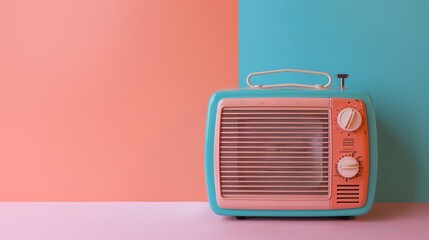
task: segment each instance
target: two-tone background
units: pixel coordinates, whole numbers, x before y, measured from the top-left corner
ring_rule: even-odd
[[[429,147],[429,76],[429,3],[422,0],[398,1],[280,0],[260,1],[172,0],[150,1],[117,0],[67,1],[0,1],[0,201],[206,201],[203,165],[203,150],[206,107],[210,94],[219,89],[245,87],[244,78],[249,72],[281,68],[303,68],[334,73],[345,72],[351,74],[347,86],[369,92],[373,97],[376,108],[379,131],[380,159],[377,201],[429,202],[429,159],[427,151]],[[270,82],[291,81],[291,75],[259,80]],[[292,75],[298,81],[318,81]]]

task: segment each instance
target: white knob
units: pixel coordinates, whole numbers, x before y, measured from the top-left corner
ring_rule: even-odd
[[[348,131],[354,131],[358,129],[361,126],[362,122],[362,117],[360,113],[356,109],[352,108],[344,108],[339,114],[337,118],[337,121],[339,125],[343,130]]]
[[[359,171],[359,164],[357,160],[351,157],[344,157],[338,162],[337,169],[340,175],[346,178],[351,178],[355,176],[356,176]]]

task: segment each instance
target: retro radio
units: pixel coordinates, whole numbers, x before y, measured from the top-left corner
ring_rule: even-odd
[[[239,219],[249,216],[284,217],[356,216],[364,214],[370,210],[374,201],[377,173],[377,135],[374,109],[370,95],[344,88],[344,81],[348,74],[337,74],[341,81],[341,89],[330,89],[331,76],[324,72],[290,69],[250,73],[246,80],[250,88],[246,89],[219,91],[213,94],[209,103],[207,119],[205,147],[205,162],[206,180],[209,203],[214,212],[221,215],[235,216]],[[324,85],[288,84],[261,85],[253,85],[250,79],[256,75],[291,72],[324,75],[329,81]]]

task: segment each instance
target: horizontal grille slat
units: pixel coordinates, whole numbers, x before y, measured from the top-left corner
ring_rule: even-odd
[[[283,166],[279,167],[276,167],[274,171],[272,167],[265,167],[257,166],[255,167],[244,166],[240,167],[222,167],[220,168],[221,172],[235,171],[246,172],[287,172],[291,171],[302,172],[323,172],[328,171],[327,167],[322,166],[320,167],[314,167],[308,168],[310,167],[299,168],[295,166],[287,167]],[[352,189],[350,189],[350,191],[355,191]]]
[[[241,126],[246,127],[251,127],[266,126],[270,127],[283,126],[308,126],[306,127],[314,126],[318,127],[320,126],[324,127],[324,126],[328,125],[328,121],[322,121],[324,122],[319,121],[315,122],[316,121],[297,121],[275,120],[269,120],[271,121],[266,120],[262,121],[263,120],[255,121],[257,120],[249,121],[240,121],[240,122],[230,120],[232,121],[223,121],[221,125],[221,127]]]
[[[261,161],[255,160],[251,161],[241,160],[240,161],[234,160],[228,159],[230,160],[223,160],[220,162],[222,166],[328,166],[328,161],[309,161],[303,160],[305,161],[293,160],[275,160]]]
[[[324,192],[257,192],[249,191],[247,192],[222,192],[222,196],[226,198],[262,198],[260,199],[269,198],[273,198],[277,197],[282,198],[286,197],[295,198],[303,197],[308,198],[318,198],[323,197],[327,194]]]
[[[261,116],[267,117],[281,115],[281,116],[302,117],[314,116],[317,117],[328,117],[328,114],[323,112],[319,112],[315,111],[316,112],[305,111],[301,111],[297,112],[284,110],[282,111],[273,111],[267,110],[269,111],[237,111],[233,112],[225,111],[223,112],[223,116],[227,117],[230,116],[243,116],[247,117],[252,116]]]
[[[320,163],[316,162],[316,164],[312,164],[306,163],[302,164],[296,163],[275,163],[255,162],[241,163],[221,162],[221,167],[233,166],[236,167],[263,167],[263,166],[267,167],[271,167],[275,166],[280,167],[302,168],[309,168],[317,166],[319,167],[323,167],[327,168],[328,167],[328,163],[327,162],[323,163]]]
[[[262,180],[273,181],[277,181],[275,180],[284,181],[321,181],[328,180],[328,176],[297,176],[289,175],[285,177],[286,176],[278,176],[270,175],[266,176],[260,175],[247,176],[243,175],[239,175],[229,176],[226,175],[221,177],[221,180],[231,180],[248,181],[257,180],[264,181]]]
[[[309,176],[290,176],[286,177],[266,176],[256,176],[248,177],[244,176],[240,177],[229,177],[227,176],[222,178],[222,183],[232,183],[236,184],[247,183],[261,183],[262,185],[266,183],[280,183],[285,184],[290,183],[297,184],[314,183],[318,183],[322,184],[324,183],[328,183],[328,177],[322,177],[324,178],[319,177]]]
[[[249,137],[253,136],[258,137],[263,136],[267,137],[268,136],[287,136],[285,135],[292,136],[301,137],[311,135],[313,135],[321,137],[326,137],[325,130],[321,129],[320,130],[310,129],[303,129],[299,131],[296,131],[296,129],[243,129],[238,133],[237,134],[236,129],[226,129],[228,130],[223,130],[220,132],[222,137],[223,136],[249,136]]]
[[[252,177],[246,176],[225,176],[221,178],[222,182],[227,181],[225,182],[232,181],[257,181],[262,182],[266,181],[273,182],[279,181],[288,182],[321,182],[328,181],[328,177],[312,176],[289,176],[285,177],[281,176],[282,177],[276,176],[250,176]]]
[[[337,193],[338,196],[343,195],[359,195],[359,193],[353,193],[355,192],[351,193]]]
[[[320,182],[318,181],[298,182],[291,181],[287,182],[279,181],[275,182],[261,181],[250,181],[244,182],[230,181],[226,181],[225,183],[224,181],[224,186],[236,187],[245,186],[259,187],[264,186],[290,186],[294,187],[307,186],[311,186],[315,187],[322,186],[328,186],[328,181],[324,181]],[[337,197],[338,200],[342,197]],[[345,198],[349,197],[350,196],[346,196]]]
[[[235,146],[236,147],[233,146],[229,147],[221,147],[221,153],[250,152],[269,152],[273,153],[290,152],[288,151],[295,152],[300,152],[308,150],[306,149],[310,149],[317,150],[314,152],[321,153],[329,153],[328,149],[327,148],[322,146],[318,147],[313,147],[291,146],[287,147],[279,146],[254,146],[250,147],[242,146],[239,147]]]
[[[284,141],[286,140],[280,141],[279,141],[275,139],[271,141],[268,140],[264,141],[223,141],[221,145],[220,146],[225,148],[228,147],[232,148],[233,147],[239,148],[240,147],[251,147],[255,148],[262,147],[274,147],[272,146],[279,147],[288,147],[307,148],[311,148],[315,146],[308,146],[308,144],[313,142],[297,141]],[[323,147],[328,147],[328,142],[327,142],[320,140],[315,139],[312,141],[316,142],[322,145],[318,145],[316,146]]]
[[[245,116],[233,116],[235,117],[229,116],[223,116],[222,119],[222,121],[234,120],[293,120],[297,121],[314,120],[314,117],[309,116],[303,117],[294,116],[294,117],[288,116],[290,117],[278,116],[268,116],[270,117],[264,116],[255,116],[251,117]],[[317,120],[324,120],[328,121],[329,119],[329,117],[318,117]]]
[[[291,168],[290,169],[284,168],[276,170],[272,170],[269,168],[262,169],[262,168],[258,169],[254,168],[241,168],[243,169],[237,168],[221,168],[220,172],[226,174],[223,176],[241,176],[252,175],[256,176],[273,174],[279,173],[283,174],[284,173],[290,173],[287,175],[291,176],[295,176],[293,175],[296,174],[296,176],[304,176],[309,174],[309,176],[313,176],[313,174],[317,173],[321,174],[325,174],[329,171],[325,170],[327,169],[321,168],[303,169]],[[227,175],[234,172],[238,172],[238,170],[240,175]],[[320,177],[326,177],[323,175],[317,175]]]
[[[262,136],[253,137],[233,136],[221,136],[221,140],[227,139],[229,140],[233,139],[238,140],[242,140],[243,142],[250,141],[254,141],[255,139],[258,141],[264,140],[265,141],[277,141],[281,140],[286,142],[289,141],[300,141],[314,139],[314,142],[311,143],[317,143],[318,141],[318,139],[328,140],[329,138],[330,137],[326,137],[312,136],[311,138],[307,137],[299,137],[293,136],[295,137],[282,136],[260,137]]]
[[[222,156],[221,159],[244,159],[264,159],[268,160],[273,159],[285,159],[289,158],[296,159],[322,159],[328,159],[328,157],[312,156],[306,156],[292,155],[274,156],[257,156],[251,155],[253,156]]]
[[[326,111],[325,110],[318,108],[306,107],[305,109],[293,108],[277,106],[270,107],[272,106],[256,107],[243,107],[239,106],[241,107],[229,107],[225,109],[224,108],[224,112],[229,112],[238,111],[242,112],[251,110],[252,111],[273,111],[271,110],[280,111],[298,112],[305,111],[313,111],[318,112],[316,111],[322,112]]]
[[[321,183],[315,182],[308,182],[304,183],[300,182],[291,182],[287,183],[279,182],[264,182],[266,183],[260,182],[250,182],[240,183],[235,182],[235,183],[228,182],[223,184],[226,187],[259,187],[264,186],[264,187],[268,186],[277,187],[303,187],[315,187],[326,186],[329,184],[326,182]]]
[[[222,191],[223,192],[247,192],[251,191],[258,192],[323,192],[328,190],[328,187],[311,187],[307,188],[303,187],[280,187],[276,188],[272,187],[249,188],[232,188],[224,187]]]
[[[268,126],[266,125],[264,126],[222,126],[221,129],[228,129],[232,130],[241,129],[243,130],[248,129],[256,130],[254,129],[261,129],[267,131],[269,130],[267,129],[273,129],[277,130],[286,129],[292,129],[297,130],[297,127],[299,127],[299,130],[311,129],[312,130],[324,130],[329,128],[322,126],[322,127],[303,125],[289,125],[283,126],[285,125],[272,126]]]
[[[285,174],[285,172],[246,172],[244,173],[240,173],[240,176],[247,177],[259,176],[263,177],[274,176],[280,177],[287,176],[292,176],[303,177],[307,176],[312,177],[323,177],[328,175],[326,174],[316,173],[300,172],[302,173],[292,172],[286,172],[288,174]],[[224,172],[220,174],[224,176],[237,176],[237,173],[231,172]]]
[[[330,124],[329,117],[329,109],[324,107],[296,107],[274,106],[238,106],[222,108],[219,129],[219,169],[221,185],[221,192],[224,197],[280,197],[284,196],[291,197],[302,196],[327,197],[329,193]]]
[[[312,152],[298,151],[297,150],[291,151],[283,150],[285,149],[274,151],[276,150],[268,149],[270,150],[264,149],[253,149],[253,151],[245,150],[241,149],[239,150],[224,150],[219,152],[222,154],[249,154],[249,153],[253,155],[256,154],[260,154],[261,152],[267,154],[281,154],[285,153],[294,154],[302,154],[307,155],[322,154],[326,154],[330,152],[326,151],[316,151]],[[268,155],[263,155],[266,156]]]

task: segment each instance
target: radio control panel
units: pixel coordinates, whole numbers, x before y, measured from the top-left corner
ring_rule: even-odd
[[[332,164],[331,168],[332,176],[332,180],[331,209],[355,208],[361,207],[365,204],[368,185],[369,173],[369,139],[365,105],[362,100],[356,99],[333,98],[331,101],[331,130]]]

